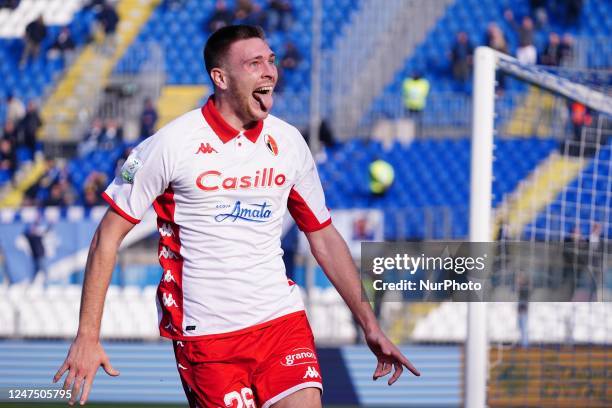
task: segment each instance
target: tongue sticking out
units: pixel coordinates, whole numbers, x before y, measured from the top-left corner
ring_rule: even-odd
[[[270,110],[272,106],[273,102],[273,100],[272,91],[260,92],[262,91],[256,91],[254,92],[253,93],[253,97],[259,102],[261,110],[266,112]]]

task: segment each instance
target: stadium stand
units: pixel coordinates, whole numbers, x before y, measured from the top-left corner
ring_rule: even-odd
[[[513,1],[475,0],[455,1],[448,7],[445,14],[437,23],[435,27],[407,60],[403,69],[397,72],[392,82],[387,85],[384,91],[373,103],[369,113],[364,118],[364,124],[370,124],[373,119],[380,117],[396,118],[401,116],[401,82],[415,71],[425,73],[432,86],[429,104],[425,111],[424,124],[441,124],[446,122],[449,126],[466,123],[457,121],[458,117],[447,113],[458,111],[460,102],[447,96],[471,90],[468,85],[466,89],[451,77],[449,54],[456,35],[460,30],[467,33],[471,43],[474,47],[483,43],[488,23],[494,22],[501,28],[508,42],[510,54],[514,55],[518,42],[517,34],[503,17],[504,10],[511,9],[516,16],[530,15],[529,2],[525,0]],[[595,68],[608,67],[612,64],[610,52],[600,52],[611,48],[602,39],[608,37],[612,29],[612,21],[609,17],[612,7],[608,1],[585,1],[583,12],[580,15],[578,24],[568,25],[551,18],[547,27],[536,31],[535,41],[538,51],[542,53],[549,32],[566,33],[575,37],[579,44],[576,57],[582,66]],[[509,109],[519,100],[525,89],[525,85],[510,79],[507,83],[507,93],[497,102]],[[465,115],[463,121],[469,121],[469,115]]]
[[[612,235],[612,226],[610,222],[610,209],[611,203],[609,202],[610,182],[612,175],[611,157],[612,143],[600,149],[597,154],[573,180],[557,195],[555,199],[540,212],[534,222],[526,226],[524,233],[526,238],[534,237],[538,240],[544,240],[552,238],[560,239],[578,229],[582,237],[587,237],[591,234],[592,222],[598,222],[603,228],[607,224],[608,228],[601,231],[601,237],[609,239]]]
[[[133,55],[139,55],[139,51],[146,43],[154,41],[160,44],[164,51],[166,74],[166,86],[199,86],[198,91],[205,92],[201,85],[209,86],[209,80],[203,67],[202,50],[207,34],[206,23],[215,6],[215,1],[203,2],[188,0],[178,8],[158,7],[116,68],[116,72],[125,72],[127,61],[133,60]],[[267,33],[271,47],[277,54],[280,62],[287,42],[294,43],[304,60],[293,70],[285,70],[283,81],[286,85],[283,93],[276,96],[274,113],[282,117],[295,119],[291,122],[302,126],[307,122],[303,119],[308,115],[307,93],[310,86],[310,58],[312,13],[310,0],[297,0],[292,2],[293,22],[287,31],[279,30]],[[323,2],[323,17],[324,47],[331,48],[337,35],[342,32],[342,27],[350,21],[351,14],[360,4],[360,0],[344,0],[336,2]],[[236,1],[227,1],[227,8],[232,10]],[[261,1],[254,1],[259,7],[266,8],[266,3]],[[133,64],[131,69],[139,69],[139,64]],[[194,106],[184,106],[188,110]],[[186,102],[192,103],[192,98]]]
[[[0,70],[3,80],[0,84],[0,96],[4,97],[10,92],[26,100],[44,98],[57,79],[65,68],[65,61],[60,58],[50,58],[47,52],[63,26],[68,26],[72,36],[77,46],[85,43],[89,39],[90,29],[94,16],[92,10],[81,9],[82,0],[72,0],[66,1],[54,0],[42,3],[34,0],[23,0],[17,9],[10,11],[3,9],[0,13]],[[48,27],[47,36],[43,42],[39,56],[20,70],[19,63],[23,49],[23,35],[26,24],[40,14],[41,12]],[[4,124],[4,117],[0,122]]]
[[[610,315],[612,308],[611,303],[562,303],[548,302],[544,303],[530,302],[528,334],[530,341],[554,344],[564,342],[609,344],[612,340],[612,334],[601,322],[610,322]],[[466,339],[466,327],[464,323],[467,312],[467,303],[444,302],[417,323],[413,332],[413,337],[419,341],[447,341],[460,342]],[[508,302],[506,303],[489,303],[489,310],[488,321],[493,342],[516,344],[519,339],[518,323],[516,303]]]
[[[470,144],[468,139],[450,140],[419,140],[405,147],[398,143],[386,151],[379,142],[350,141],[328,151],[328,159],[320,164],[320,176],[327,194],[328,205],[332,208],[382,208],[385,212],[385,237],[390,240],[412,238],[419,239],[426,238],[424,213],[431,208],[450,208],[450,237],[457,239],[466,237],[468,228],[467,209],[469,198],[469,170]],[[494,192],[495,197],[494,204],[498,204],[501,196],[509,192],[558,146],[557,141],[550,139],[525,138],[521,139],[500,139],[497,143]],[[373,197],[369,194],[367,166],[375,157],[381,158],[393,165],[400,176],[384,197]],[[441,225],[434,227],[433,238],[443,238],[447,232]]]

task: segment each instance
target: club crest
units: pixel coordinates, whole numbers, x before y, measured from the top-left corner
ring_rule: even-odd
[[[278,154],[278,146],[275,140],[271,135],[267,134],[264,137],[264,141],[266,145],[266,146],[271,153],[272,155],[277,156]]]

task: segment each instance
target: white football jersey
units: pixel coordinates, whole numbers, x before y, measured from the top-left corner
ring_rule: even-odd
[[[234,129],[220,116],[211,97],[204,107],[181,116],[138,145],[123,165],[121,175],[115,178],[102,196],[120,214],[132,223],[137,223],[152,203],[157,214],[160,237],[158,255],[163,271],[157,294],[161,335],[178,340],[196,339],[200,337],[248,330],[254,326],[304,309],[298,287],[287,281],[280,244],[283,215],[288,209],[302,231],[311,232],[329,225],[331,220],[313,158],[302,136],[296,128],[271,115],[251,129],[241,132]]]

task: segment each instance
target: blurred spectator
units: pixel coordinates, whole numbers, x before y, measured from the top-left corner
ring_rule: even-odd
[[[336,142],[335,137],[327,119],[322,119],[319,129],[319,139],[323,144],[326,147],[330,148],[335,146]]]
[[[19,124],[25,115],[25,107],[22,101],[11,93],[8,93],[6,100],[7,107],[6,120],[11,121],[15,124]]]
[[[318,135],[319,137],[319,141],[326,147],[334,147],[337,143],[332,129],[329,124],[329,119],[323,119],[320,123]],[[310,132],[308,128],[302,130],[302,134],[307,144],[309,144]],[[323,150],[319,151],[322,152]]]
[[[536,22],[538,28],[542,28],[547,26],[548,22],[548,15],[546,7],[547,0],[529,0],[529,4],[531,9],[531,13]]]
[[[105,174],[97,171],[93,171],[87,178],[84,187],[84,202],[85,206],[90,207],[98,205],[105,204],[101,196],[102,193],[106,187],[107,183],[107,178]]]
[[[485,38],[485,45],[496,50],[497,51],[503,53],[508,54],[508,47],[506,39],[503,32],[497,24],[493,22],[488,24],[486,33]]]
[[[44,243],[45,235],[50,231],[51,226],[45,222],[44,217],[39,214],[36,220],[31,224],[27,225],[24,234],[29,244],[33,263],[33,283],[46,283],[46,266],[45,262],[46,254]]]
[[[52,58],[56,58],[60,57],[64,59],[64,58],[69,57],[72,52],[75,48],[75,44],[68,27],[63,27],[51,47],[48,55]]]
[[[570,33],[565,33],[561,41],[561,44],[559,48],[559,65],[566,66],[571,64],[574,56],[574,39]]]
[[[516,32],[519,38],[519,45],[517,49],[516,56],[519,61],[524,64],[535,64],[537,61],[537,50],[534,44],[534,39],[535,31],[533,21],[530,16],[524,16],[520,25],[518,25],[514,18],[513,12],[509,9],[505,11],[504,16],[506,19],[512,26]]]
[[[17,129],[13,121],[11,120],[7,120],[4,125],[3,129],[2,138],[8,140],[14,145],[18,142],[18,134]]]
[[[74,204],[75,200],[75,195],[74,190],[72,186],[68,180],[63,178],[56,183],[51,185],[48,196],[43,202],[43,206],[54,206],[65,207]]]
[[[20,67],[24,67],[30,57],[36,58],[39,54],[42,41],[44,40],[47,34],[47,28],[41,15],[35,20],[31,22],[26,26],[24,39],[25,47],[20,62]]]
[[[602,260],[604,259],[603,246],[603,231],[602,224],[598,222],[593,223],[587,240],[588,244],[588,253],[589,263],[588,268],[590,273],[586,277],[586,284],[588,292],[587,297],[589,301],[597,301],[597,290],[603,286],[603,275]]]
[[[509,53],[508,49],[508,45],[505,37],[503,32],[497,24],[492,22],[488,25],[485,37],[485,45],[497,51],[505,54]],[[500,70],[496,70],[497,91],[498,95],[504,91],[506,87],[506,75]]]
[[[145,98],[143,110],[140,116],[140,138],[146,138],[150,136],[155,133],[155,126],[157,122],[158,118],[158,114],[150,98]]]
[[[582,10],[583,0],[565,0],[566,5],[565,16],[565,23],[569,25],[575,25],[579,20]]]
[[[97,149],[102,137],[104,130],[103,123],[100,118],[95,118],[92,123],[91,127],[88,132],[84,135],[83,140],[78,147],[78,153],[80,157],[85,156],[96,149]]]
[[[115,36],[119,20],[119,16],[114,6],[105,1],[100,10],[96,16],[97,26],[97,31],[96,38],[98,43],[101,44],[101,51],[108,54],[114,53],[115,43]]]
[[[107,0],[88,0],[90,1],[83,6],[83,7],[85,10],[92,9],[99,11],[102,7],[106,1]]]
[[[288,70],[293,70],[297,68],[303,58],[300,52],[293,42],[288,41],[285,45],[285,48],[283,56],[281,60],[281,65],[283,69]]]
[[[63,180],[67,180],[68,176],[65,168],[62,162],[54,159],[47,159],[45,164],[46,166],[46,171],[35,186],[33,186],[27,195],[31,196],[36,205],[49,205],[49,199],[53,189],[53,186],[59,183]]]
[[[236,8],[234,12],[234,19],[240,21],[246,20],[248,16],[252,14],[255,10],[255,6],[252,2],[252,0],[238,0],[237,3]]]
[[[560,39],[558,34],[552,31],[549,35],[548,42],[545,47],[540,57],[541,64],[551,66],[558,66],[560,62],[561,51],[560,44]]]
[[[33,100],[28,103],[27,111],[20,124],[20,129],[22,133],[23,139],[23,144],[29,148],[34,152],[36,149],[36,142],[37,144],[36,135],[38,130],[43,124],[39,113],[37,105]]]
[[[8,139],[2,138],[4,139],[0,139],[0,170],[9,171],[12,175],[15,170],[17,165],[17,161],[15,147],[13,143]]]
[[[454,78],[464,84],[468,81],[470,77],[473,55],[473,47],[466,32],[458,32],[456,39],[451,51],[452,72]]]
[[[211,34],[219,29],[232,24],[234,16],[232,12],[228,9],[225,0],[218,0],[215,6],[215,10],[208,20],[206,21],[206,25],[205,30]]]
[[[525,348],[529,346],[528,327],[528,309],[530,293],[529,280],[527,276],[524,272],[519,272],[517,287],[518,294],[517,313],[518,320],[517,323],[520,333],[520,343],[521,347]]]
[[[17,8],[20,2],[20,0],[0,0],[0,9],[4,8],[13,9]]]
[[[262,25],[265,18],[265,16],[261,8],[258,4],[252,2],[252,0],[238,0],[234,15],[235,22],[242,24],[253,25]]]
[[[99,145],[101,149],[109,150],[115,148],[119,143],[123,142],[123,129],[118,122],[114,119],[107,119],[104,131],[101,137]]]
[[[272,32],[279,30],[288,31],[293,23],[292,8],[291,3],[286,0],[269,0],[268,6],[266,10],[266,27],[267,31]]]
[[[578,156],[589,155],[594,152],[595,146],[591,146],[586,144],[581,143],[583,140],[583,129],[592,125],[593,121],[592,113],[590,111],[586,106],[578,102],[570,102],[569,107],[571,122],[573,130],[572,140],[565,140],[564,144],[562,147],[563,151],[567,152],[570,156]]]
[[[422,76],[420,72],[414,72],[411,77],[404,80],[402,86],[402,95],[404,107],[408,114],[415,122],[416,132],[417,137],[421,137],[422,123],[422,114],[426,106],[427,99],[430,89],[430,84],[428,80]]]
[[[284,53],[282,57],[278,66],[278,78],[277,83],[275,89],[278,92],[282,92],[286,83],[285,79],[285,75],[286,71],[292,71],[296,69],[301,62],[303,58],[297,47],[291,42],[286,42]]]

